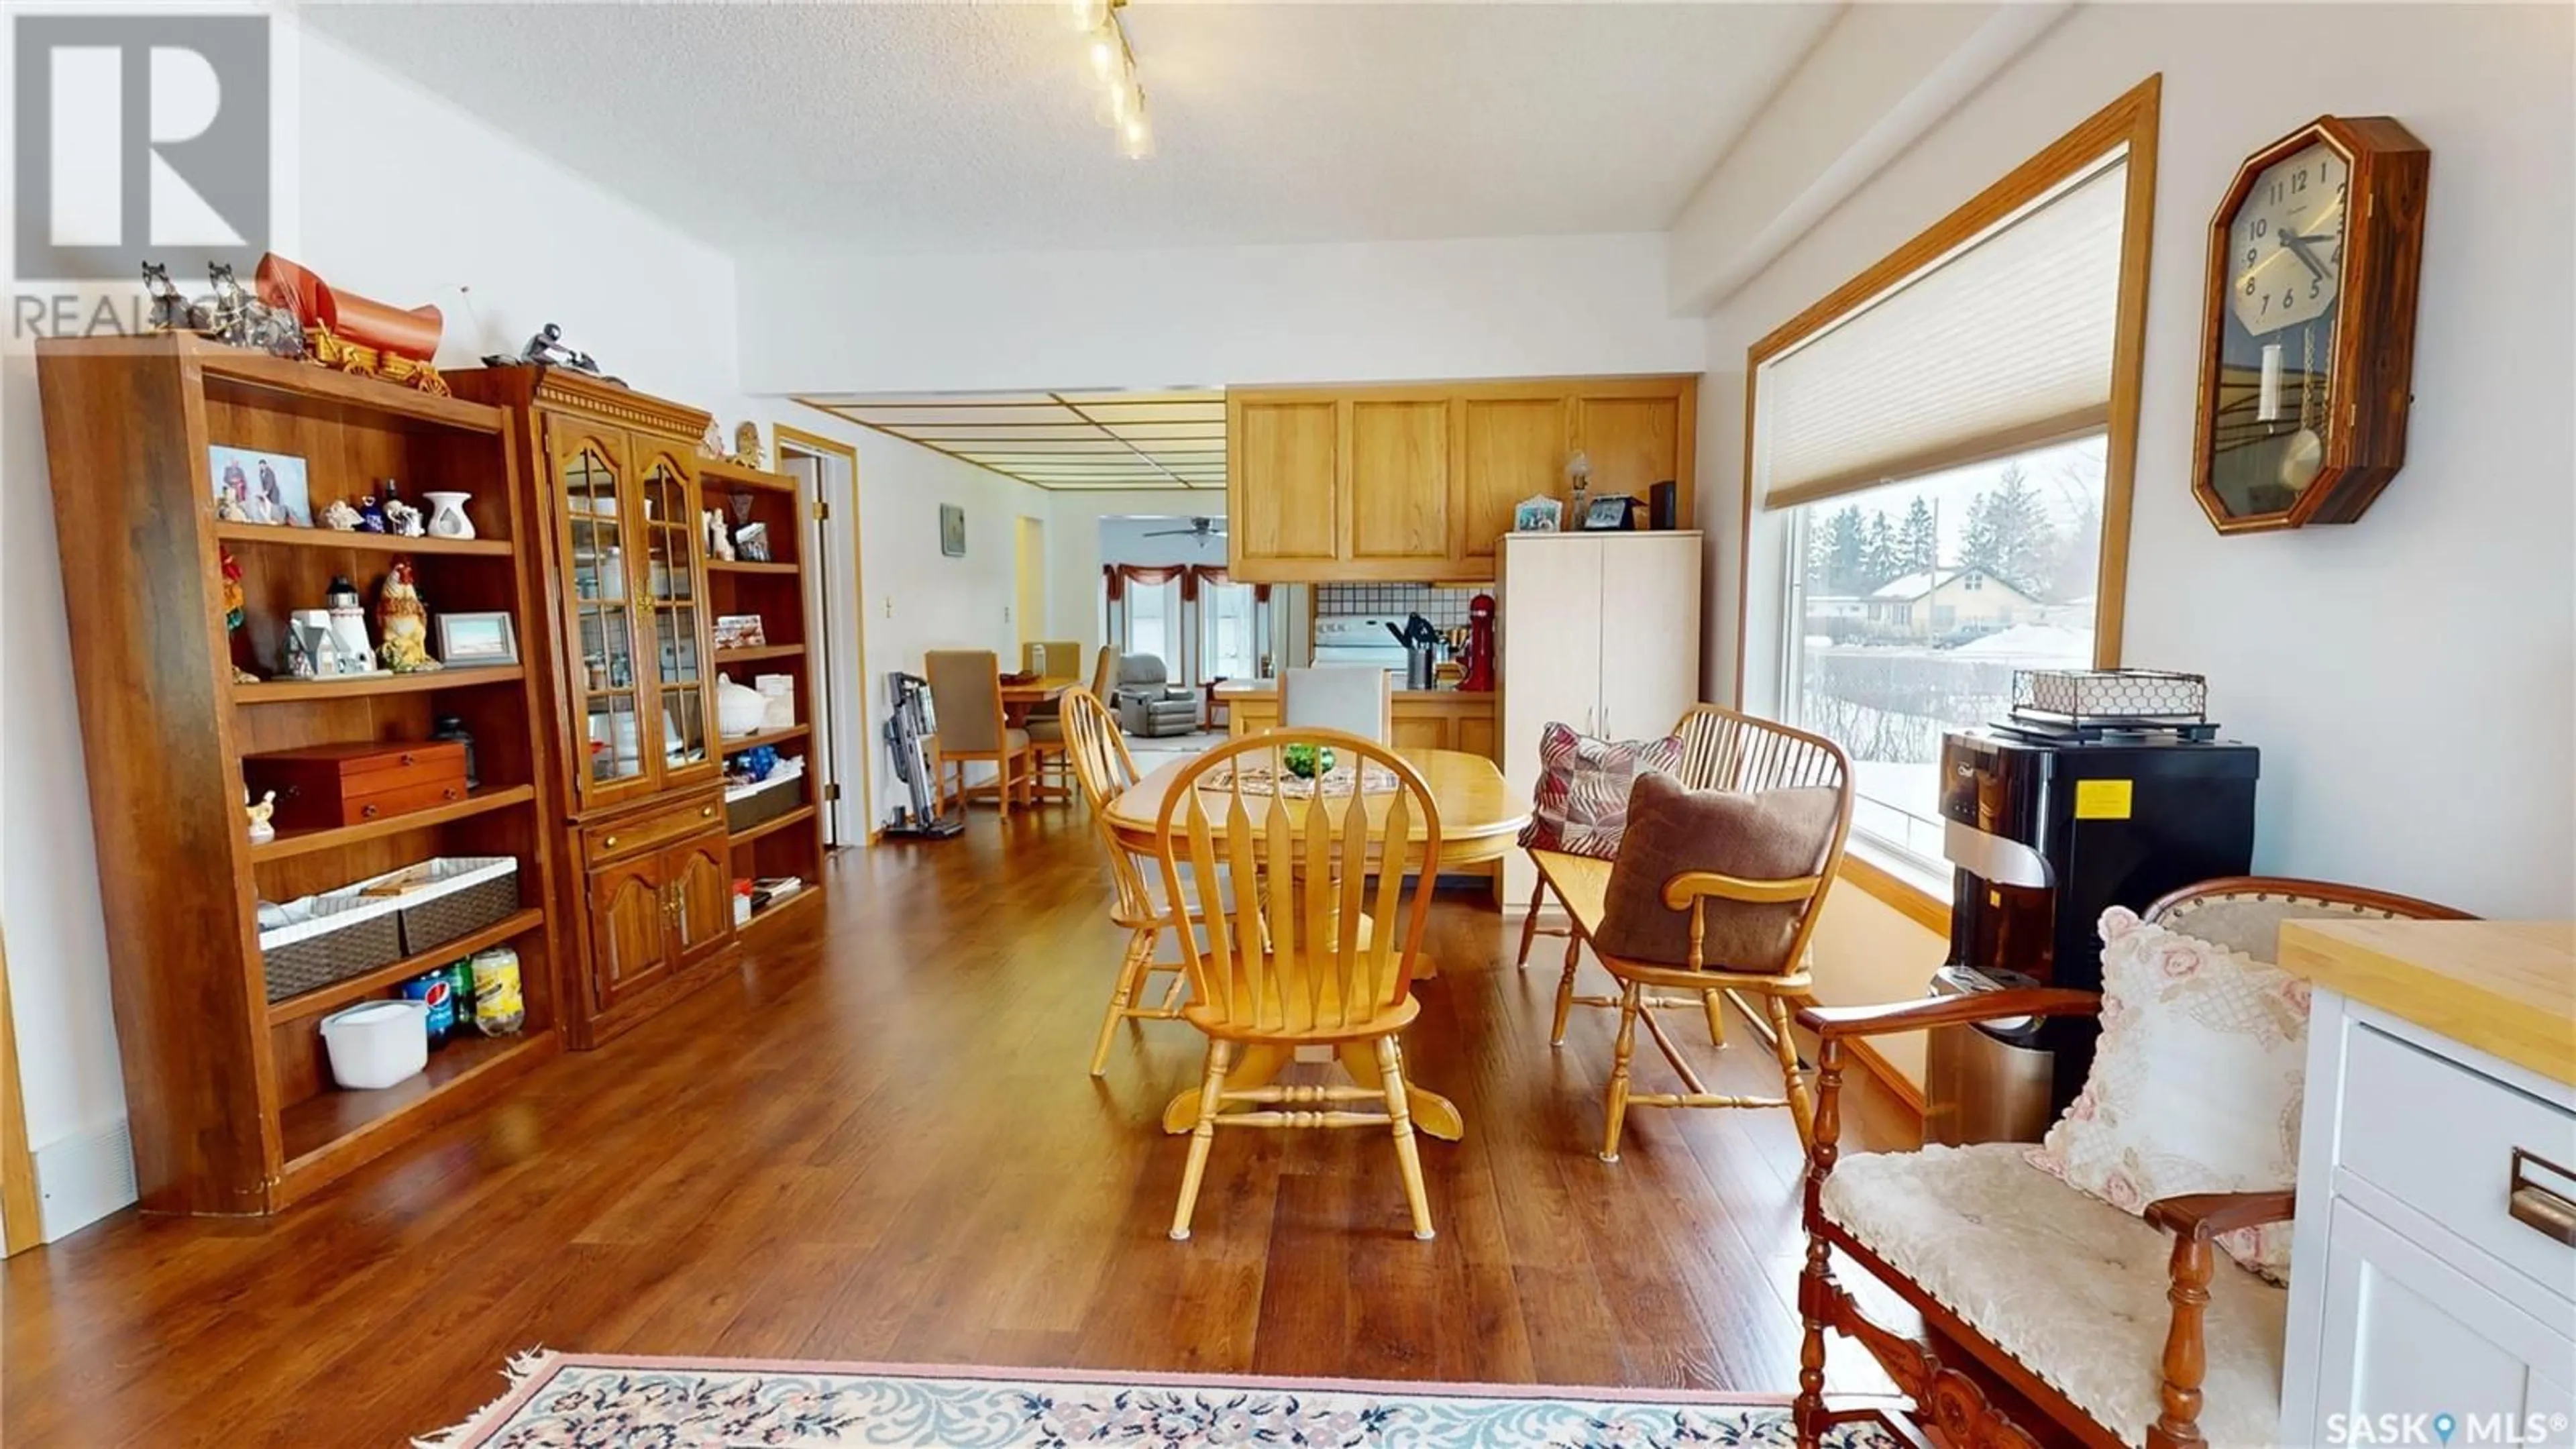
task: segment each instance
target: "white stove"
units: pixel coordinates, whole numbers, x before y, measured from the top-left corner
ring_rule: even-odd
[[[1399,617],[1322,615],[1314,621],[1314,648],[1311,662],[1317,666],[1352,666],[1373,665],[1401,675],[1407,667],[1407,651],[1390,630],[1401,630],[1407,619]]]

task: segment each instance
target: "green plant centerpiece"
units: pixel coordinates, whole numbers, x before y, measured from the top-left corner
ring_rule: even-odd
[[[1332,747],[1312,744],[1296,743],[1284,747],[1283,757],[1286,768],[1292,775],[1309,780],[1318,779],[1330,773],[1335,767],[1336,757]]]

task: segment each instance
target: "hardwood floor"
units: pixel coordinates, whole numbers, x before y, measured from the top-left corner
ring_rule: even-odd
[[[1422,1146],[1438,1240],[1412,1241],[1391,1147],[1379,1133],[1219,1133],[1191,1243],[1165,1239],[1186,1145],[1154,1126],[1164,1100],[1197,1080],[1202,1040],[1176,1022],[1127,1030],[1101,1082],[1084,1070],[1120,948],[1087,820],[1057,806],[1004,822],[979,811],[961,840],[842,854],[813,937],[756,953],[731,977],[602,1050],[550,1062],[498,1103],[353,1176],[278,1219],[235,1221],[117,1218],[6,1263],[0,1436],[10,1445],[392,1445],[460,1419],[501,1391],[503,1362],[524,1348],[1795,1391],[1798,1148],[1786,1113],[1639,1111],[1619,1165],[1595,1160],[1610,1036],[1606,1013],[1580,1013],[1563,1051],[1546,1046],[1555,949],[1516,973],[1504,921],[1465,892],[1439,903],[1430,947],[1444,965],[1406,1042],[1411,1074],[1460,1102],[1467,1140]],[[1912,1124],[1856,1072],[1847,1142],[1911,1146]],[[1743,1091],[1778,1087],[1770,1057],[1739,1016],[1715,1077]],[[1838,1389],[1884,1389],[1856,1345],[1831,1355]]]

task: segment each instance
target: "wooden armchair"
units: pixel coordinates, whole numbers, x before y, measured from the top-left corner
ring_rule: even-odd
[[[1626,1114],[1631,1106],[1789,1109],[1802,1143],[1811,1141],[1812,1107],[1790,1023],[1790,1005],[1810,996],[1807,947],[1843,858],[1852,807],[1849,762],[1841,749],[1824,737],[1704,703],[1687,712],[1676,729],[1686,743],[1679,778],[1692,790],[1721,789],[1744,793],[1809,787],[1838,793],[1830,839],[1814,872],[1784,879],[1749,880],[1702,871],[1684,872],[1663,883],[1663,905],[1690,914],[1688,956],[1684,965],[1631,961],[1595,949],[1600,962],[1621,988],[1618,995],[1577,995],[1575,988],[1582,946],[1593,939],[1605,914],[1613,862],[1533,848],[1529,853],[1539,870],[1541,894],[1552,890],[1565,905],[1571,927],[1552,1025],[1551,1046],[1562,1046],[1572,1006],[1616,1009],[1621,1013],[1607,1098],[1602,1160],[1618,1161]],[[1783,1098],[1712,1094],[1654,1013],[1679,1007],[1703,1013],[1713,1043],[1723,1044],[1721,994],[1733,990],[1762,998],[1785,1088]],[[1796,928],[1777,970],[1745,970],[1703,957],[1704,916],[1711,901],[1800,906]],[[1639,1092],[1630,1085],[1635,1035],[1640,1023],[1683,1085],[1682,1092]]]
[[[1799,1445],[1811,1449],[1831,1424],[1882,1416],[1878,1408],[1835,1410],[1823,1398],[1826,1330],[1860,1340],[1915,1405],[1917,1418],[1953,1446],[2184,1446],[2273,1442],[2287,1292],[2216,1258],[2217,1236],[2293,1217],[2291,1191],[2186,1194],[2154,1201],[2136,1219],[2028,1164],[2023,1144],[1996,1143],[1840,1159],[1840,1086],[1851,1039],[2017,1017],[2099,1013],[2096,993],[2034,987],[1864,1007],[1808,1007],[1796,1019],[1818,1036],[1816,1120],[1803,1196],[1808,1245],[1797,1299],[1805,1330],[1795,1414]],[[2425,901],[2310,881],[2248,877],[2206,882],[2158,900],[2144,918],[2269,961],[2281,919],[2325,915],[2452,919],[2460,913]],[[1921,1343],[1869,1320],[1832,1275],[1835,1254],[1884,1283],[1922,1316],[1934,1339]]]

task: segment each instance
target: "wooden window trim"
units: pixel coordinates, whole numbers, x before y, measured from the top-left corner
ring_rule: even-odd
[[[2125,146],[2127,171],[2108,424],[2100,561],[2097,582],[2095,667],[2116,667],[2120,656],[2151,253],[2161,73],[2151,75],[1967,202],[1758,341],[1747,352],[1737,583],[1735,698],[1744,700],[1748,673],[1751,536],[1756,494],[1754,471],[1760,369],[1765,362],[1810,337]]]

